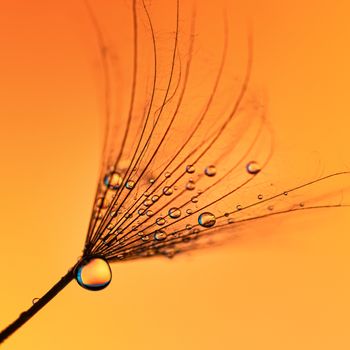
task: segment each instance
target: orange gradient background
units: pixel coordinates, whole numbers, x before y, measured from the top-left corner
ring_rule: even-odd
[[[168,349],[236,349],[243,350],[350,349],[349,209],[341,208],[280,216],[248,224],[251,234],[223,247],[178,256],[170,260],[164,258],[146,259],[113,266],[113,281],[107,289],[96,293],[83,290],[74,281],[3,345],[3,349]],[[101,116],[103,109],[101,74],[95,37],[82,1],[47,2],[43,0],[15,1],[5,0],[0,3],[0,108],[1,210],[0,271],[1,275],[0,328],[4,327],[32,304],[32,299],[41,296],[75,263],[82,250],[98,174],[103,125]],[[350,6],[346,1],[257,1],[228,0],[226,6],[233,29],[237,20],[252,22],[254,37],[254,65],[252,86],[266,96],[269,120],[274,129],[276,141],[270,176],[295,185],[330,172],[349,169],[349,135],[350,27],[348,15]],[[92,2],[101,15],[106,4],[117,12],[131,9],[127,1],[110,1]],[[212,27],[211,12],[218,1],[197,1],[203,7],[201,25]],[[348,186],[349,180],[345,178],[335,183],[339,188]],[[207,43],[214,46],[216,38],[208,35]],[[122,56],[123,46],[113,50]],[[127,23],[114,23],[116,29]],[[344,191],[343,203],[349,199]],[[335,204],[341,197],[334,197]]]

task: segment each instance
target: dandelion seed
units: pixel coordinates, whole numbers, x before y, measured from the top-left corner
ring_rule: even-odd
[[[0,334],[0,343],[25,323],[69,283],[74,279],[85,289],[95,291],[107,287],[112,278],[110,263],[163,255],[169,258],[187,250],[201,248],[203,242],[208,243],[226,230],[229,225],[247,222],[279,214],[284,214],[299,210],[330,207],[323,205],[311,207],[301,203],[295,208],[288,203],[292,196],[285,196],[336,177],[348,175],[350,172],[337,172],[269,195],[261,189],[265,196],[251,190],[261,176],[270,160],[272,151],[271,131],[266,125],[264,111],[250,107],[248,97],[252,63],[252,44],[249,38],[245,67],[237,67],[240,77],[234,84],[228,65],[232,58],[228,57],[229,33],[225,20],[222,26],[222,39],[220,49],[211,51],[220,52],[214,69],[207,69],[204,77],[202,73],[200,82],[204,88],[198,96],[194,94],[193,86],[199,86],[195,67],[202,64],[193,53],[200,50],[196,45],[195,16],[188,24],[186,30],[180,30],[180,24],[187,25],[181,16],[180,0],[174,0],[174,20],[167,25],[174,35],[170,43],[170,54],[166,55],[155,34],[158,30],[154,25],[150,11],[143,0],[132,0],[132,27],[133,32],[132,69],[129,109],[126,114],[113,122],[112,107],[116,103],[112,100],[111,67],[113,60],[108,51],[96,17],[87,2],[87,9],[96,31],[106,88],[106,130],[101,173],[82,257],[57,284]],[[281,210],[272,211],[274,204],[283,199],[285,206]],[[139,37],[151,39],[148,45],[141,45]],[[185,109],[191,106],[191,118]]]

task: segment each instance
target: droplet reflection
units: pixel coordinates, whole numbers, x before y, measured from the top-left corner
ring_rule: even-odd
[[[112,273],[110,267],[108,263],[105,259],[99,258],[91,258],[83,260],[80,264],[76,269],[75,274],[76,279],[79,285],[84,288],[90,290],[95,291],[103,289],[108,286],[111,281],[112,277]]]

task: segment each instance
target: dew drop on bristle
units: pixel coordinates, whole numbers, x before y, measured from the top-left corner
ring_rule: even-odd
[[[203,227],[210,227],[214,226],[216,222],[216,218],[215,215],[209,212],[205,212],[201,214],[200,214],[198,218],[198,223]]]
[[[163,191],[164,195],[169,196],[173,193],[173,191],[171,187],[165,186],[167,187],[164,187]]]
[[[156,219],[156,224],[160,226],[164,225],[166,222],[166,220],[162,217],[160,217]]]
[[[212,177],[216,175],[216,167],[213,165],[209,165],[211,166],[206,167],[204,172],[205,174],[206,175],[210,177]]]
[[[169,209],[168,214],[171,218],[175,219],[180,217],[181,215],[181,210],[175,207]]]
[[[111,172],[107,174],[106,175],[104,178],[104,185],[111,189],[115,190],[119,188],[120,188],[121,185],[123,180],[121,174],[117,172]]]
[[[193,165],[187,165],[186,168],[186,172],[191,174],[195,172],[195,169]]]
[[[194,182],[190,180],[186,185],[186,189],[189,190],[194,190],[195,188],[195,184]]]
[[[126,188],[129,189],[133,189],[135,185],[135,182],[131,180],[128,180],[125,185]]]
[[[193,203],[197,203],[198,201],[198,196],[194,196],[191,198],[191,202]]]
[[[250,161],[248,164],[247,162],[246,169],[249,174],[254,174],[252,175],[258,174],[261,170],[261,168],[259,164],[255,161]]]
[[[105,259],[101,258],[89,258],[82,261],[78,266],[75,271],[75,276],[76,280],[80,286],[86,289],[93,291],[101,290],[108,286],[111,281],[112,277],[112,273],[110,267],[108,263]]]
[[[162,241],[166,239],[167,237],[167,235],[165,231],[161,230],[157,230],[154,234],[154,239],[158,241]]]
[[[158,195],[154,195],[153,197],[152,195],[152,201],[154,202],[158,201],[159,197]]]

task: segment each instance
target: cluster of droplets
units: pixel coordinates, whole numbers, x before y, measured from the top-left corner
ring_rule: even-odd
[[[100,239],[108,247],[116,246],[121,247],[116,257],[121,260],[127,257],[128,252],[149,256],[155,255],[160,253],[170,257],[174,256],[179,251],[178,242],[189,242],[195,239],[202,230],[214,228],[217,223],[218,217],[213,212],[175,206],[165,207],[166,215],[155,214],[159,212],[152,207],[162,199],[172,196],[179,187],[174,183],[170,184],[164,184],[159,193],[150,192],[151,186],[143,193],[144,198],[138,207],[133,211],[122,205],[114,210],[110,210],[110,221]],[[102,256],[82,260],[76,269],[76,281],[83,287],[90,290],[97,290],[105,288],[111,281],[111,271],[107,260]],[[106,190],[105,195],[97,199],[96,206],[107,210],[111,200],[106,201],[107,193],[112,192],[112,197],[124,188],[131,191],[136,189],[136,182],[130,179],[123,179],[122,172],[110,170],[102,180]],[[185,184],[185,191],[189,193],[196,189],[196,169],[194,165],[187,165],[184,172],[191,176]],[[131,235],[136,235],[142,243],[136,252],[131,248],[123,250],[123,245],[129,241]],[[261,171],[260,165],[255,161],[250,161],[245,168],[248,174],[255,175]],[[183,229],[175,229],[168,227],[181,220],[194,216],[196,213],[196,221],[191,223],[185,221]],[[203,175],[208,178],[216,177],[217,173],[216,165],[208,165],[203,170]],[[197,193],[190,196],[188,203],[198,204],[203,191],[197,189]],[[121,219],[133,221],[127,231],[118,226]],[[226,218],[226,222],[230,224],[235,221],[230,217],[231,213],[226,212],[218,218]],[[147,181],[150,186],[156,185],[156,179],[150,177]],[[165,171],[164,176],[166,182],[172,177],[172,173]],[[154,216],[156,216],[146,228],[141,227],[143,223],[148,222]],[[239,203],[236,207],[236,211],[241,211],[242,207]],[[257,199],[262,200],[263,196],[259,194]],[[136,213],[136,217],[132,214]]]

